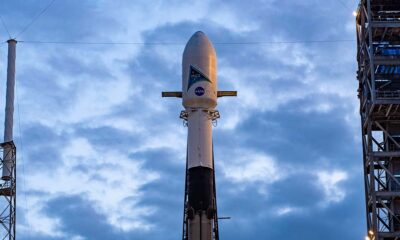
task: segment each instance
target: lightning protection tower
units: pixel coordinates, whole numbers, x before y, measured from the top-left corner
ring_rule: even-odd
[[[0,181],[0,224],[3,228],[0,228],[0,240],[15,240],[16,236],[16,149],[13,140],[13,123],[14,101],[15,73],[16,45],[17,41],[12,38],[6,42],[8,42],[8,55],[7,78],[6,103],[5,114],[4,142],[0,144],[0,151],[2,152],[0,165],[2,174]]]

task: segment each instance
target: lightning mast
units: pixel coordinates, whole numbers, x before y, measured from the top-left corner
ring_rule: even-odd
[[[0,225],[3,227],[0,232],[0,240],[15,240],[16,236],[16,148],[13,141],[13,124],[14,102],[15,74],[16,47],[17,41],[13,39],[7,40],[8,46],[8,55],[7,78],[6,103],[5,112],[4,142],[0,144],[0,150],[3,152],[0,165],[2,174],[0,182],[0,196],[2,196],[0,203]]]
[[[400,239],[400,6],[398,0],[361,0],[359,6],[356,17],[357,29],[357,39],[358,49],[357,53],[358,67],[357,76],[359,84],[358,94],[360,101],[360,108],[362,135],[364,179],[368,235],[365,239],[378,240],[395,240]]]

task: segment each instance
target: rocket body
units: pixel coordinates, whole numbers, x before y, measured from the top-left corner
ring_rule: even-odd
[[[178,92],[162,92],[162,97],[173,97],[182,98],[182,104],[185,110],[181,112],[180,117],[187,120],[188,131],[187,148],[187,163],[185,185],[185,198],[183,234],[183,240],[219,240],[216,193],[213,150],[212,131],[212,121],[219,118],[219,113],[216,109],[218,97],[237,96],[237,91],[217,91],[217,62],[215,50],[212,44],[203,32],[196,32],[189,40],[184,50],[182,61],[182,91]]]
[[[196,32],[188,42],[183,53],[182,68],[182,103],[187,113],[188,132],[187,181],[188,201],[187,205],[188,240],[212,240],[213,232],[212,224],[215,210],[214,181],[214,172],[212,136],[212,118],[210,114],[214,111],[217,104],[217,73],[216,54],[214,48],[209,40],[203,32]]]

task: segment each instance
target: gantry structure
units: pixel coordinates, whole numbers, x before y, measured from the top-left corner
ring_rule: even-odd
[[[358,67],[357,76],[359,84],[358,95],[360,102],[360,108],[362,135],[364,179],[365,189],[366,212],[368,233],[367,239],[376,240],[395,240],[400,239],[400,0],[361,0],[358,9],[356,18],[358,51],[357,52]]]

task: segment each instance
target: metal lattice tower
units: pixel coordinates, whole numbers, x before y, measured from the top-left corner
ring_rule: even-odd
[[[5,142],[0,145],[0,151],[4,154],[0,155],[3,156],[1,160],[0,169],[7,168],[6,171],[10,173],[7,177],[3,177],[0,181],[0,224],[3,228],[0,228],[0,240],[15,240],[16,236],[16,149],[14,144],[11,140],[11,142]]]
[[[357,14],[357,36],[358,50],[357,54],[358,66],[357,76],[359,83],[358,95],[360,100],[360,108],[362,135],[364,177],[368,235],[367,239],[376,240],[395,240],[400,239],[400,0],[361,0],[359,6]]]

